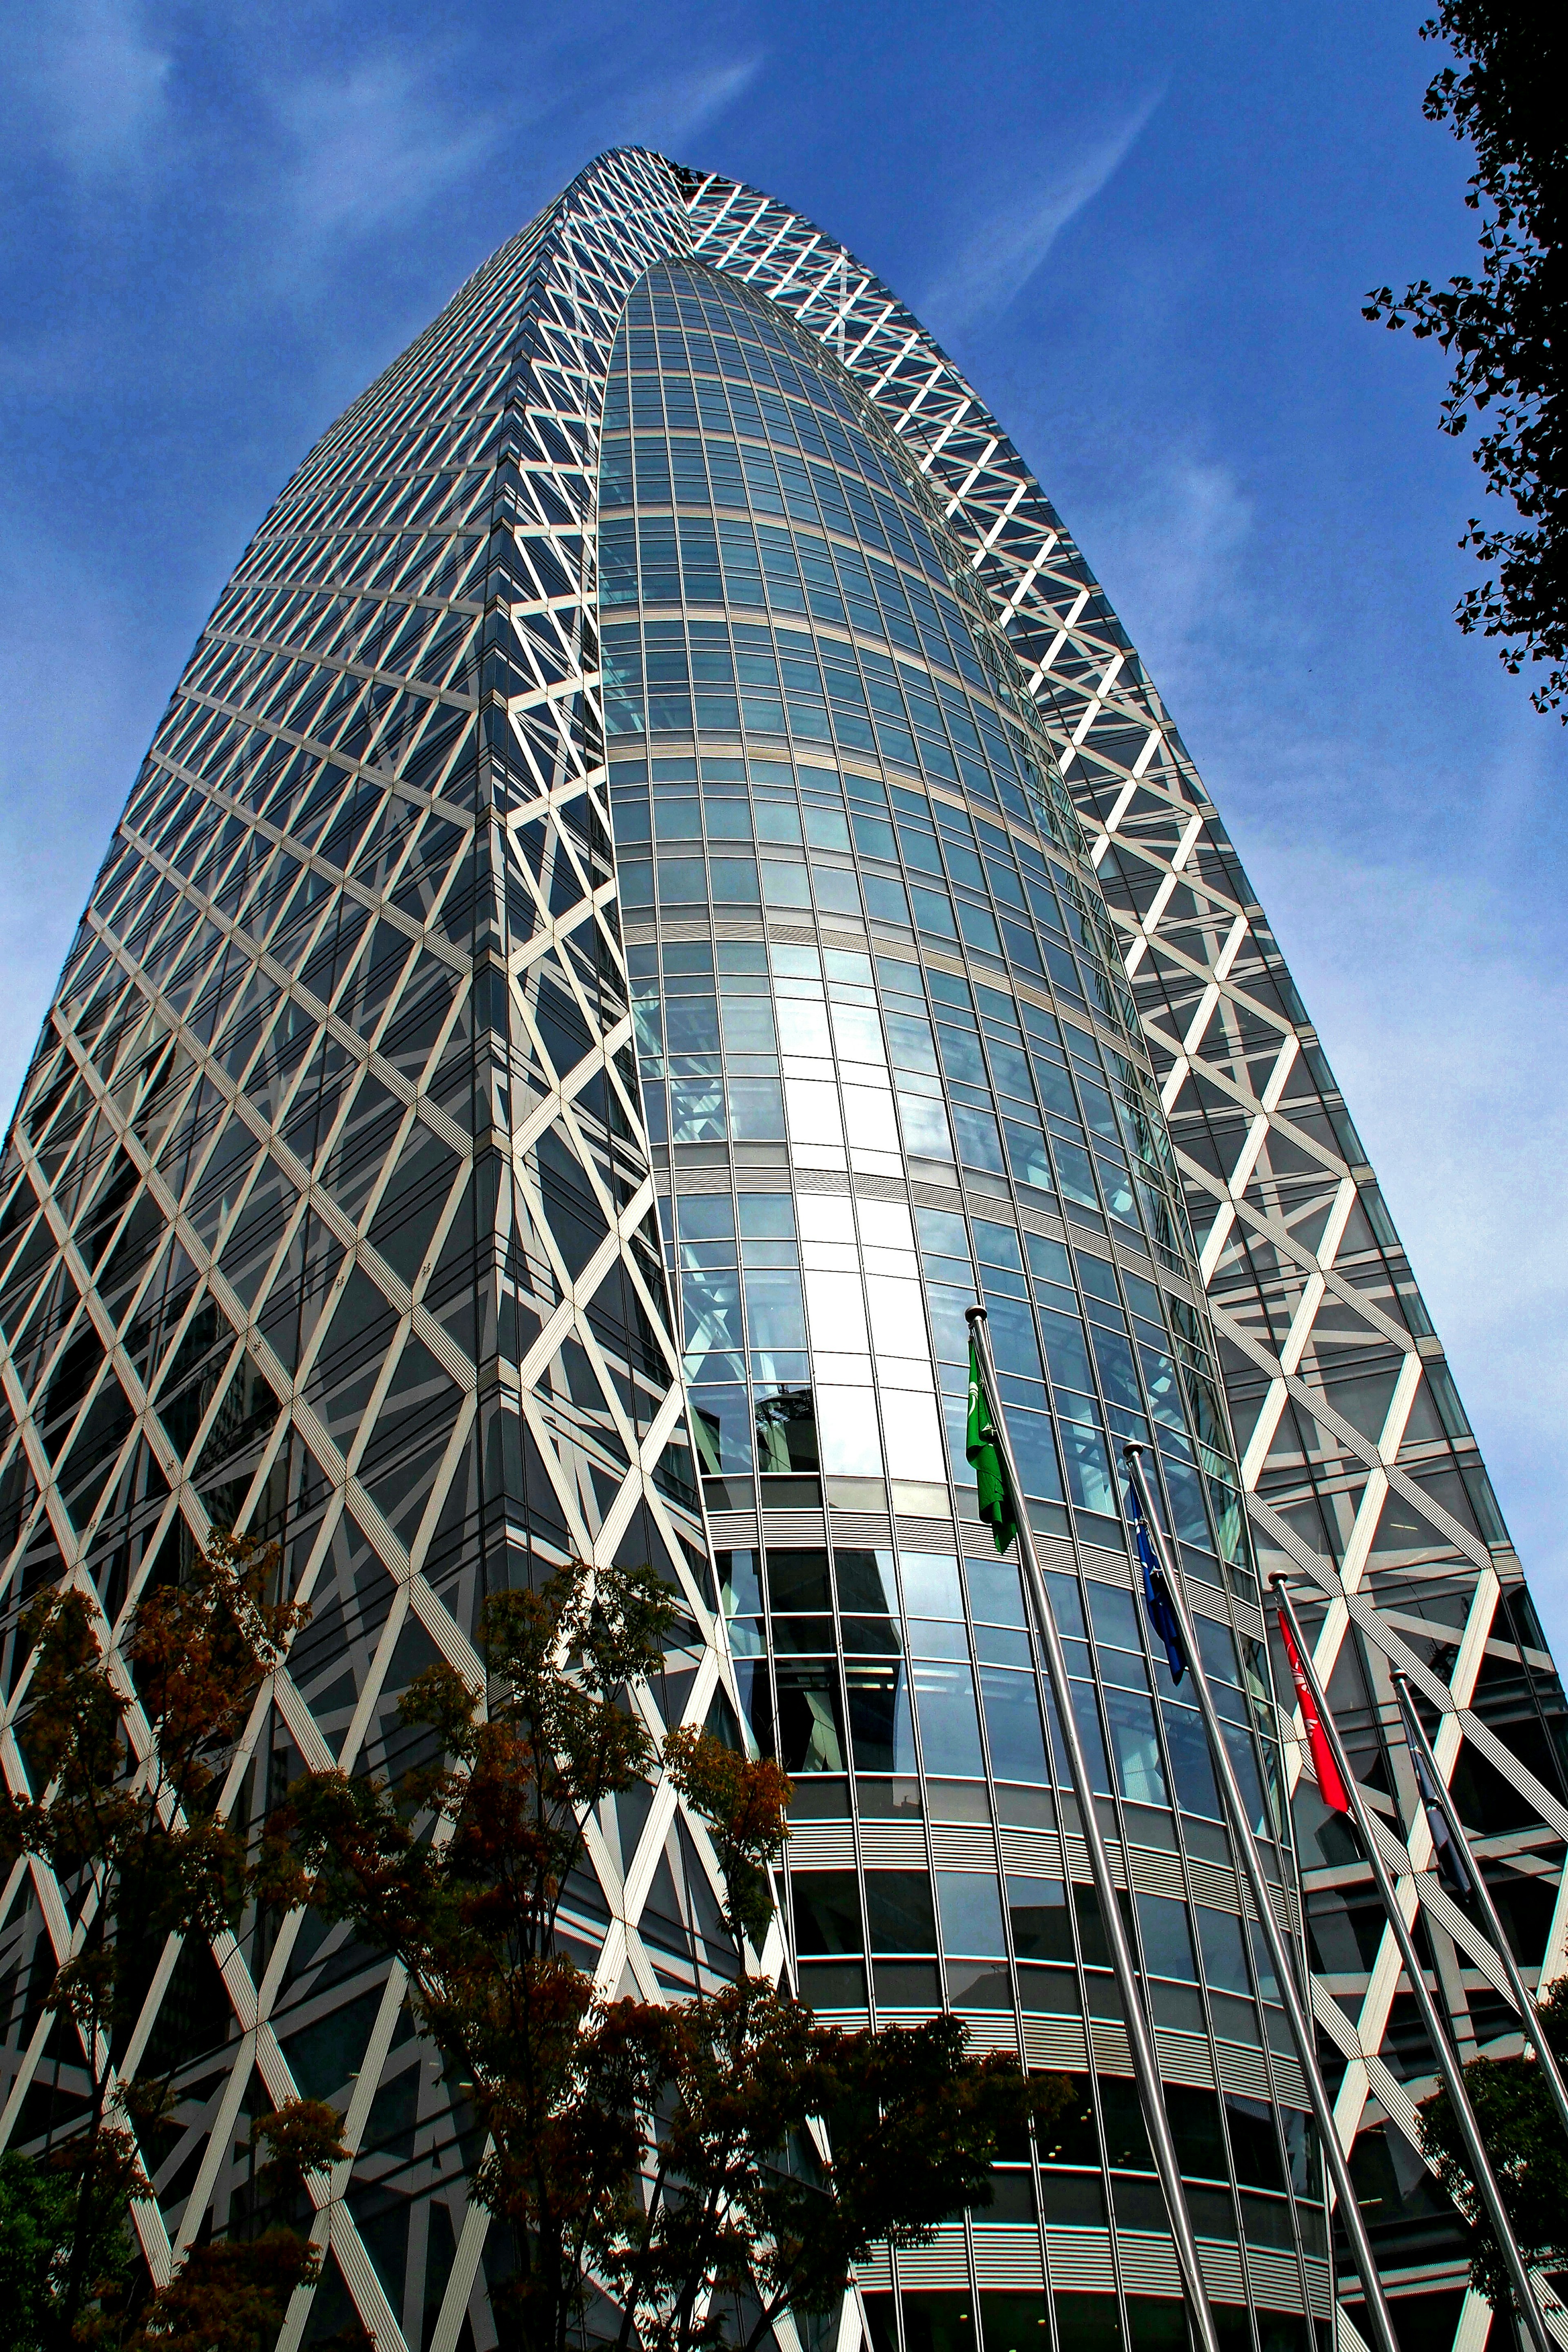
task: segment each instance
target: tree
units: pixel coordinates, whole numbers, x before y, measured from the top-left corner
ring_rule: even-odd
[[[416,2017],[475,2107],[486,2147],[472,2176],[472,2193],[510,2230],[515,2266],[497,2311],[525,2352],[565,2352],[597,2279],[621,2306],[621,2343],[686,2352],[721,2341],[754,2345],[781,2308],[823,2309],[841,2294],[852,2263],[881,2235],[911,2243],[963,2204],[987,2201],[997,2135],[1056,2095],[1027,2085],[1015,2063],[965,2055],[962,2028],[945,2019],[905,2033],[837,2035],[751,1966],[773,1916],[768,1869],[784,1847],[790,1785],[771,1760],[748,1759],[689,1727],[669,1736],[663,1751],[671,1777],[712,1831],[733,1953],[710,1956],[695,1998],[675,2005],[596,1999],[592,1979],[561,1945],[559,1914],[595,1809],[652,1778],[658,1758],[632,1695],[658,1668],[676,1620],[668,1593],[651,1571],[593,1570],[575,1562],[529,1591],[492,1595],[478,1629],[488,1684],[480,1695],[444,1664],[419,1676],[401,1703],[405,1722],[426,1727],[438,1751],[398,1789],[328,1771],[304,1776],[271,1824],[269,1892],[279,1902],[310,1901],[403,1961]]]
[[[1556,2273],[1568,2266],[1568,2147],[1553,2101],[1532,2056],[1503,2060],[1476,2058],[1464,2068],[1464,2079],[1525,2264]],[[1440,2181],[1468,2225],[1471,2283],[1500,2311],[1511,2307],[1511,2289],[1499,2244],[1485,2217],[1465,2163],[1464,2152],[1447,2093],[1440,2090],[1420,2105],[1422,2150],[1437,2167]],[[1559,1978],[1540,2003],[1542,2020],[1559,2063],[1568,2063],[1568,1978]]]
[[[128,2352],[270,2352],[294,2289],[319,2277],[321,2256],[296,2223],[293,2209],[309,2202],[308,2178],[348,2154],[339,2137],[342,2118],[325,2103],[300,2099],[254,2125],[251,2142],[265,2144],[270,2152],[256,2174],[263,2205],[289,2214],[256,2234],[216,2240],[193,2248],[166,2286],[153,2294],[131,2340]],[[332,2340],[343,2352],[373,2352],[369,2332],[352,2328]]]
[[[73,2200],[69,2183],[60,2175],[14,2151],[0,2158],[0,2308],[9,2315],[13,2352],[43,2352],[58,2256],[68,2234]]]
[[[117,1654],[106,1651],[91,1596],[74,1584],[48,1592],[30,1612],[18,1740],[31,1788],[0,1796],[0,1870],[26,1854],[55,1874],[72,1930],[45,2001],[71,2037],[86,2089],[45,2165],[8,2156],[0,2173],[0,2261],[24,2274],[16,2294],[45,2352],[86,2342],[123,2342],[131,2329],[184,2352],[174,2321],[203,2279],[211,2325],[199,2342],[239,2352],[261,2336],[220,2333],[216,2284],[222,2269],[270,2311],[317,2259],[299,2232],[280,2230],[241,2252],[205,2249],[138,2313],[130,2283],[132,2252],[124,2223],[132,2199],[153,2193],[142,2165],[139,2136],[167,2115],[174,2095],[174,2074],[122,2075],[114,2063],[136,2021],[157,1959],[170,1936],[213,1935],[237,1917],[247,1876],[245,1839],[218,1811],[219,1769],[235,1746],[264,1678],[275,1670],[306,1610],[267,1595],[278,1574],[278,1549],[218,1533],[179,1580],[143,1592]],[[268,2182],[292,2183],[300,2160],[329,2161],[338,2119],[300,2102],[258,2126],[274,2143]]]
[[[1542,713],[1568,698],[1568,119],[1562,95],[1568,67],[1568,18],[1533,0],[1442,0],[1436,15],[1420,26],[1423,39],[1446,39],[1465,68],[1444,67],[1427,86],[1423,111],[1471,142],[1476,163],[1465,201],[1481,218],[1479,278],[1459,274],[1437,289],[1425,279],[1409,286],[1399,302],[1386,285],[1369,296],[1365,317],[1436,341],[1455,363],[1441,411],[1442,429],[1457,437],[1468,430],[1471,410],[1492,420],[1472,452],[1490,493],[1510,502],[1518,521],[1471,519],[1461,544],[1499,571],[1462,596],[1455,614],[1462,630],[1500,639],[1500,655],[1511,675],[1530,661],[1550,666],[1531,698]]]

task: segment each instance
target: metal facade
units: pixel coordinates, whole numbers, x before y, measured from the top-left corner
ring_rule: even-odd
[[[1305,2117],[1184,1706],[1151,1691],[1106,1441],[1149,1432],[1260,1811],[1301,1772],[1290,1720],[1276,1717],[1249,1551],[1317,1587],[1317,1655],[1375,1801],[1418,1820],[1403,1748],[1382,1739],[1391,1664],[1416,1681],[1530,1968],[1559,1965],[1563,1700],[1450,1380],[1340,1097],[1217,818],[1105,599],[1016,453],[918,323],[841,248],[768,198],[630,150],[604,157],[482,269],[307,458],[250,545],[187,667],[103,865],[27,1078],[0,1179],[6,1773],[22,1788],[16,1623],[28,1596],[65,1575],[98,1595],[110,1641],[142,1584],[220,1524],[276,1537],[315,1616],[252,1722],[225,1795],[253,1822],[300,1763],[395,1766],[397,1692],[437,1654],[468,1671],[481,1592],[568,1555],[658,1561],[681,1586],[692,1633],[638,1705],[663,1724],[745,1716],[799,1775],[786,1910],[810,1997],[847,2015],[912,2014],[945,1998],[982,2034],[1082,2079],[1074,2139],[1003,2173],[997,2204],[921,2254],[866,2276],[874,2334],[1008,2352],[1054,2314],[1063,2352],[1114,2323],[1153,2343],[1176,2286],[1127,2122],[1126,2046],[1105,2000],[1071,1807],[1054,1793],[1015,1579],[988,1558],[952,1458],[955,1310],[983,1287],[1030,1448],[1032,1507],[1080,1641],[1081,1689],[1188,2146],[1216,2302],[1260,2352],[1293,2345],[1329,2302]],[[441,2072],[403,2024],[396,1971],[300,1920],[165,1956],[129,2053],[178,2050],[185,2101],[136,2227],[154,2273],[244,2203],[243,2121],[298,2088],[344,2106],[354,2155],[317,2216],[329,2264],[280,2340],[303,2343],[357,2313],[383,2347],[490,2344],[483,2214],[468,2207]],[[1295,1793],[1320,2014],[1367,2195],[1390,2207],[1387,2260],[1468,2347],[1488,2315],[1459,2293],[1455,2232],[1409,2137],[1428,2061],[1403,2032],[1396,1969],[1306,1781]],[[679,1997],[714,1915],[711,1854],[663,1786],[597,1827],[573,1929],[605,1987]],[[3,2138],[29,2147],[70,2126],[80,2073],[38,1999],[68,1921],[52,1884],[18,1873],[1,1925]],[[1510,2046],[1476,1933],[1423,1877],[1437,1979],[1463,2038]],[[1280,1905],[1294,1918],[1298,1866],[1279,1807]]]

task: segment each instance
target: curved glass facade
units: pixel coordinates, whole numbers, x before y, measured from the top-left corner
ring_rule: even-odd
[[[1282,2016],[1245,1926],[1198,1717],[1152,1668],[1125,1549],[1114,1447],[1128,1436],[1153,1444],[1241,1772],[1285,1888],[1292,1872],[1257,1601],[1187,1234],[1145,1052],[1080,835],[1014,657],[975,595],[938,509],[842,369],[742,285],[692,265],[661,264],[634,290],[610,365],[600,471],[600,557],[606,748],[620,898],[667,1259],[679,1294],[687,1391],[732,1648],[752,1730],[797,1784],[788,1881],[792,1941],[805,1996],[849,2021],[958,2010],[978,2037],[1075,2074],[1081,2096],[1058,2146],[1016,2156],[964,2233],[902,2278],[907,2340],[957,2321],[956,2289],[1017,2293],[1044,2285],[1039,2224],[1091,2260],[1137,2298],[1162,2222],[1074,1807],[1047,1758],[1047,1707],[1015,1570],[977,1522],[963,1451],[967,1304],[985,1298],[1028,1499],[1076,1676],[1075,1697],[1149,1980],[1199,2230],[1240,2306],[1244,2244],[1252,2297],[1287,2334],[1325,2293],[1319,2170]]]

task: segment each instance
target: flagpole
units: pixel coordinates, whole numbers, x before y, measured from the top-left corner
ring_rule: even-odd
[[[979,1359],[1007,1487],[1013,1500],[1018,1555],[1055,1700],[1091,1873],[1122,2006],[1140,2103],[1166,2207],[1195,2344],[1202,2352],[1219,2352],[1219,2345],[1166,2108],[1152,2029],[1146,2015],[1097,1810],[1093,1788],[1075,1715],[1066,1656],[1037,1554],[999,1392],[985,1308],[977,1306],[965,1310],[972,1339]]]
[[[1538,2352],[1555,2352],[1515,2238],[1464,2084],[1459,2063],[1426,1981],[1423,1967],[1376,1838],[1373,1822],[1320,1683],[1309,1646],[1286,1586],[1278,1578],[1269,1580],[1297,1653],[1300,1671],[1341,1778],[1363,1848],[1458,2125],[1472,2180],[1500,2249],[1520,2316]]]
[[[1184,1583],[1153,1505],[1140,1444],[1127,1443],[1122,1449],[1138,1505],[1157,1555],[1169,1604],[1177,1622],[1222,1797],[1240,1854],[1307,2087],[1340,2213],[1363,2290],[1374,2352],[1399,2352],[1398,2342],[1360,2204],[1352,2182],[1328,2091],[1318,2060],[1315,2030],[1298,1990],[1294,1967],[1275,1914],[1261,1858],[1207,1678]]]
[[[1415,1757],[1424,1761],[1435,1796],[1470,1878],[1472,1889],[1520,2013],[1523,2032],[1534,2049],[1564,2129],[1568,2134],[1568,2087],[1539,2016],[1537,2003],[1524,1983],[1494,1900],[1415,1706],[1413,1687],[1406,1674],[1396,1670],[1393,1676],[1408,1744]]]

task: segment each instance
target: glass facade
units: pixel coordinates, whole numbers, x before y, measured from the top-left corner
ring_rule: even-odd
[[[1087,563],[994,418],[897,299],[822,232],[756,190],[617,150],[500,250],[309,456],[252,541],[185,669],[108,852],[40,1039],[0,1166],[0,1675],[13,1717],[26,1706],[25,1605],[68,1574],[117,1641],[137,1592],[226,1524],[280,1541],[288,1585],[314,1612],[235,1757],[224,1800],[252,1825],[302,1761],[399,1769],[398,1693],[435,1656],[470,1673],[479,1600],[570,1557],[658,1563],[684,1606],[649,1717],[723,1726],[779,1755],[797,1789],[769,1960],[846,2022],[957,2011],[976,2040],[1072,2078],[1051,2142],[1007,2148],[992,2203],[862,2278],[875,2352],[1174,2347],[1182,2317],[1087,1864],[1011,1561],[996,1558],[963,1464],[963,1307],[983,1297],[1130,1929],[1149,1986],[1169,2105],[1221,2332],[1236,2352],[1297,2352],[1333,2309],[1319,2161],[1273,1985],[1247,1918],[1195,1715],[1151,1652],[1125,1542],[1117,1445],[1145,1439],[1287,1925],[1304,1943],[1342,2123],[1404,2320],[1475,2352],[1488,2316],[1464,2291],[1462,2236],[1411,2138],[1427,2063],[1343,1833],[1318,1803],[1269,1657],[1257,1570],[1291,1567],[1357,1767],[1396,1836],[1420,1815],[1387,1702],[1392,1664],[1413,1672],[1526,1968],[1558,1972],[1568,1806],[1563,1696],[1440,1347],[1307,1014],[1188,754]],[[465,2192],[461,2111],[384,1960],[307,1920],[249,1917],[154,1974],[136,2045],[175,2071],[178,2102],[133,2223],[153,2271],[249,2210],[241,2120],[300,2090],[344,2111],[353,2179],[320,2215],[324,2275],[290,2342],[367,2326],[383,2352],[491,2352],[493,2238]],[[598,1822],[568,1927],[603,1990],[676,1998],[718,1966],[712,1872],[679,1814],[640,1792]],[[0,2137],[41,2148],[81,2111],[81,2055],[39,2004],[52,1962],[53,1892],[18,1879],[0,1921]],[[1462,2046],[1516,2047],[1470,1923],[1434,1891],[1416,1829],[1404,1861]]]
[[[847,2022],[957,2010],[977,2037],[1073,2074],[1081,2103],[1057,2147],[1014,2151],[995,2196],[942,2251],[949,2282],[1043,2290],[1040,2253],[1064,2231],[1113,2293],[1112,2224],[1135,2284],[1163,2217],[1139,2121],[1105,1943],[1012,1560],[996,1559],[963,1457],[968,1304],[985,1299],[1028,1501],[1075,1675],[1074,1697],[1148,1980],[1200,2229],[1241,2323],[1243,2246],[1252,2301],[1289,2334],[1326,2293],[1319,2168],[1282,2016],[1245,1923],[1198,1716],[1152,1664],[1125,1547],[1115,1446],[1130,1436],[1153,1445],[1240,1772],[1284,1891],[1294,1875],[1261,1622],[1194,1254],[1138,1019],[1049,743],[938,510],[846,372],[743,285],[689,264],[663,264],[634,291],[609,369],[599,478],[607,772],[642,1081],[696,1445],[732,1651],[750,1729],[796,1782],[787,1885],[792,1942],[805,1997]],[[924,2257],[900,2283],[906,2340],[941,2322]],[[866,2282],[891,2333],[890,2268]]]

